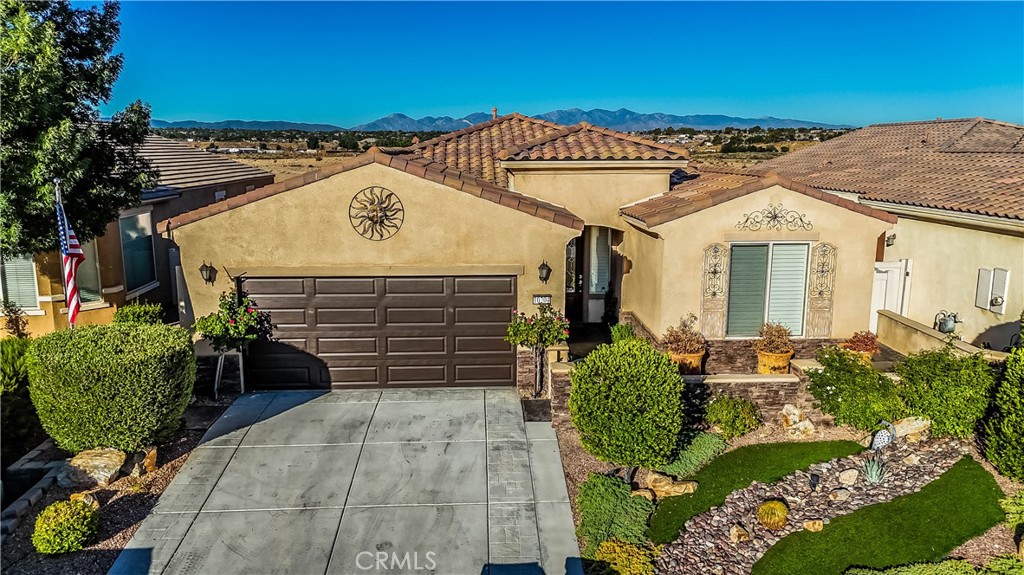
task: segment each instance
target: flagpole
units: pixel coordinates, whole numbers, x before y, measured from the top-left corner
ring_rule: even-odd
[[[69,329],[74,329],[74,325],[70,320],[70,305],[66,280],[63,263],[63,254],[60,254],[60,245],[58,245],[58,252],[60,256],[59,260],[60,264],[60,274],[63,292],[65,299],[65,308],[68,314]],[[63,211],[62,198],[60,190],[61,178],[53,178],[56,203],[56,211]],[[67,232],[66,226],[59,216],[58,223],[63,228],[60,232],[66,236]],[[66,213],[64,219],[66,222]]]

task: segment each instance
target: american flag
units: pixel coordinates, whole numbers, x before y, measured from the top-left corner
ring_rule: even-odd
[[[64,278],[69,324],[74,327],[81,304],[77,284],[77,269],[85,257],[75,233],[65,213],[58,193],[56,205]]]

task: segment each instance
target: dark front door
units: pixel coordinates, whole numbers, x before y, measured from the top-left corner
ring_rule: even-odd
[[[565,316],[571,323],[578,323],[583,321],[583,267],[582,236],[570,240],[566,247],[565,274]]]
[[[260,308],[269,312],[276,326],[274,342],[254,344],[246,360],[248,382],[256,389],[308,388],[474,386],[515,384],[515,349],[503,339],[516,302],[516,278],[509,276],[449,276],[445,277],[385,277],[343,278],[311,277],[248,278],[244,287]]]

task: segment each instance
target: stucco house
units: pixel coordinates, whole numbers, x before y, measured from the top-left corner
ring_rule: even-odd
[[[146,138],[139,152],[159,173],[156,187],[143,192],[141,206],[122,212],[117,221],[110,223],[104,235],[82,245],[87,258],[79,268],[77,281],[83,305],[77,319],[79,325],[109,323],[117,307],[135,299],[162,303],[173,312],[173,304],[177,300],[172,273],[178,262],[172,247],[155,229],[156,222],[210,203],[221,201],[273,182],[273,174],[152,134]],[[68,327],[59,252],[48,252],[29,257],[6,258],[0,261],[0,297],[11,301],[25,311],[29,333],[39,335]]]
[[[889,344],[905,352],[932,345],[946,337],[931,329],[938,314],[957,314],[956,331],[966,343],[1001,350],[1020,332],[1019,320],[1024,309],[1024,126],[980,118],[972,118],[873,125],[757,165],[756,172],[774,171],[825,191],[898,216],[899,221],[878,249],[871,309],[879,312],[870,325]]]
[[[721,341],[744,341],[766,320],[783,322],[808,346],[868,328],[876,250],[897,221],[894,215],[780,176],[691,170],[685,150],[584,123],[568,127],[513,113],[401,149],[371,148],[360,156],[167,219],[157,227],[180,251],[181,269],[178,291],[183,325],[215,309],[219,295],[238,280],[277,325],[276,341],[253,349],[247,362],[249,382],[257,387],[302,387],[512,385],[530,362],[502,340],[513,310],[535,311],[540,303],[552,303],[577,324],[623,319],[656,336],[689,312],[699,314],[705,334]],[[201,272],[205,265],[223,271],[207,284]]]

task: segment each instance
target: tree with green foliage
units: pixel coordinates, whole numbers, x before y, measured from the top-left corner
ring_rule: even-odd
[[[1024,348],[1017,348],[1010,355],[1006,362],[1006,366],[995,395],[995,407],[993,415],[986,424],[986,457],[1003,475],[1018,480],[1024,480]]]
[[[0,114],[0,163],[3,167],[3,185],[0,189],[0,248],[8,255],[37,253],[58,248],[54,180],[58,178],[65,208],[72,218],[77,236],[83,242],[102,234],[108,224],[124,209],[140,204],[142,190],[152,185],[156,174],[138,152],[149,129],[150,109],[139,100],[101,123],[98,105],[109,101],[113,84],[122,70],[123,56],[111,53],[119,36],[118,3],[106,2],[100,7],[76,8],[66,1],[34,2],[0,0],[3,28],[0,38],[0,86],[4,99]]]

